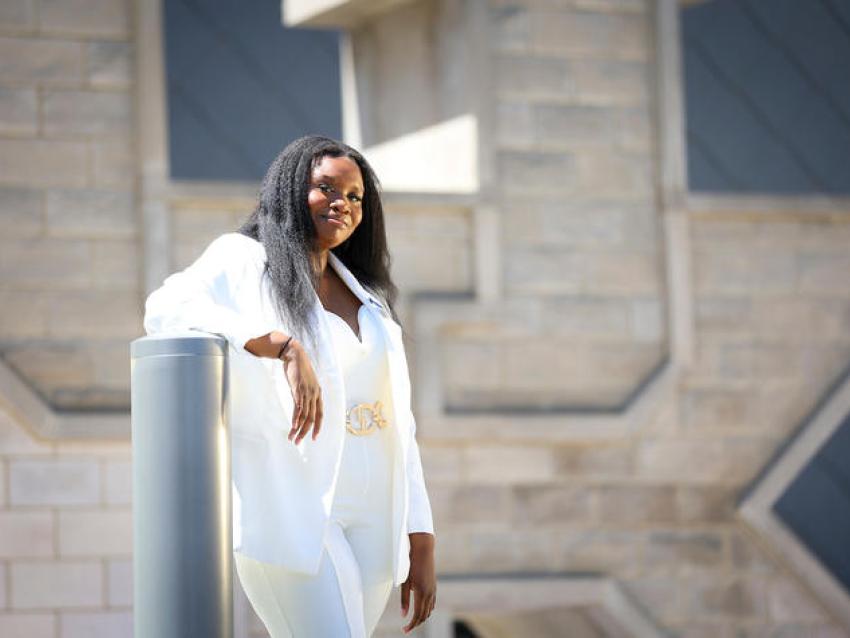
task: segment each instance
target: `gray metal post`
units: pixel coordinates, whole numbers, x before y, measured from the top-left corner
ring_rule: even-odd
[[[227,348],[225,339],[205,333],[189,331],[140,338],[131,343],[131,417],[133,461],[134,569],[134,634],[136,638],[233,638],[230,434],[227,421]]]

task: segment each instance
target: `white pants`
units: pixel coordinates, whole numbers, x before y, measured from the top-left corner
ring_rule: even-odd
[[[361,437],[346,432],[339,477],[319,570],[315,576],[295,573],[276,565],[259,562],[236,551],[234,555],[238,575],[248,599],[273,638],[365,638],[372,634],[385,608],[393,586],[392,561],[392,433],[386,428]],[[302,443],[310,445],[309,435]]]

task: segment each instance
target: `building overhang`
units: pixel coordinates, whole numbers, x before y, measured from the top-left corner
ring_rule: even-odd
[[[287,27],[332,28],[348,29],[370,18],[377,16],[398,6],[408,3],[412,0],[282,0],[282,24]]]

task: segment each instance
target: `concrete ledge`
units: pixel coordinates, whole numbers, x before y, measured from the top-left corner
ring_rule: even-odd
[[[475,195],[479,192],[478,158],[478,122],[473,114],[465,114],[364,149],[363,154],[380,177],[384,191],[391,192],[434,193],[440,194]]]
[[[93,441],[127,441],[130,436],[130,412],[107,412],[85,411],[75,412],[54,410],[4,362],[0,359],[0,400],[20,425],[29,431],[36,439],[47,441],[62,439]]]
[[[350,28],[367,19],[409,2],[411,0],[285,0],[282,4],[282,22],[285,27],[337,28]]]
[[[512,315],[522,316],[522,300],[499,300],[489,301],[435,299],[429,296],[414,300],[415,338],[415,411],[420,435],[429,438],[457,440],[486,438],[495,441],[563,441],[611,439],[624,436],[651,422],[655,413],[675,398],[678,364],[668,356],[662,359],[646,377],[637,381],[634,388],[621,405],[612,409],[565,405],[553,409],[537,410],[528,406],[518,406],[514,409],[497,408],[478,411],[446,412],[439,354],[439,329],[451,321],[489,323],[510,327]]]

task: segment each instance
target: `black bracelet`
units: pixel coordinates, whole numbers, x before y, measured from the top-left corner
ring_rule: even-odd
[[[293,337],[291,336],[290,336],[283,345],[279,351],[277,358],[280,359]]]

